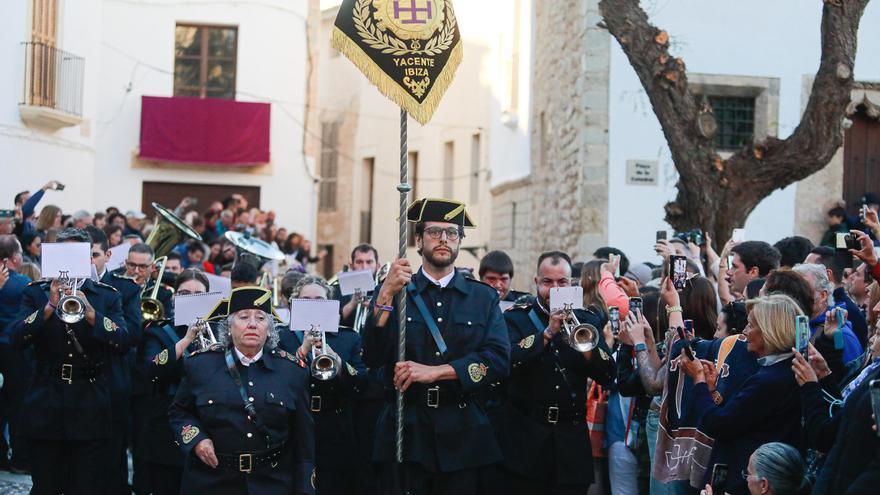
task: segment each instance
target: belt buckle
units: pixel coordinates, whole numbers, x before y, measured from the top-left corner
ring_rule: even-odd
[[[558,423],[559,417],[559,408],[555,406],[550,406],[547,411],[547,416],[546,418],[547,422],[554,425]]]
[[[239,471],[245,473],[251,473],[253,466],[253,454],[240,454],[239,457]]]
[[[432,408],[439,408],[439,386],[435,386],[427,389],[427,407]]]
[[[62,364],[61,369],[61,381],[65,381],[69,384],[72,384],[72,375],[73,365],[69,364]]]
[[[320,396],[311,396],[310,405],[310,410],[313,412],[320,412],[322,409],[322,397]]]

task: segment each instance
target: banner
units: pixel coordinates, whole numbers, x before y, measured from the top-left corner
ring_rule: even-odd
[[[343,0],[338,13],[332,35],[332,46],[348,57],[383,94],[405,110],[421,124],[427,124],[453,79],[463,53],[461,38],[451,0]]]

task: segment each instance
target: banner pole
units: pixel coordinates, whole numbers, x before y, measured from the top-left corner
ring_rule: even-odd
[[[398,259],[406,259],[408,232],[407,210],[408,204],[408,194],[412,189],[408,181],[408,159],[407,128],[408,114],[401,106],[400,115],[400,182],[397,187],[400,196],[399,213],[399,244]],[[405,362],[406,318],[406,288],[404,287],[397,295],[398,326],[399,330],[398,341],[398,362]],[[403,448],[404,398],[402,390],[397,390],[396,401],[397,416],[396,433],[396,460],[398,464],[403,464]]]

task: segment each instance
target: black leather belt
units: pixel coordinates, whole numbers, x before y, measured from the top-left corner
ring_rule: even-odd
[[[310,410],[313,412],[340,412],[347,407],[348,402],[338,396],[328,394],[326,395],[314,395],[310,396]]]
[[[457,390],[438,386],[432,387],[419,386],[409,388],[405,393],[405,398],[408,403],[417,404],[430,408],[437,408],[451,406],[456,406],[460,408],[467,407],[470,396]],[[396,393],[386,393],[386,401],[394,402],[396,398]]]
[[[237,471],[244,473],[249,473],[256,469],[268,466],[273,467],[277,466],[279,459],[283,456],[285,443],[275,448],[264,451],[251,453],[229,454],[217,454],[218,463],[218,467],[228,470]]]
[[[548,406],[539,404],[532,404],[516,401],[514,404],[516,408],[524,414],[548,425],[566,424],[577,425],[585,423],[586,415],[586,411],[581,409],[563,408],[553,405]]]
[[[100,366],[91,366],[77,365],[62,363],[64,364],[44,365],[38,366],[38,370],[39,374],[52,378],[58,379],[64,383],[71,384],[74,382],[88,381],[93,382],[100,376]]]

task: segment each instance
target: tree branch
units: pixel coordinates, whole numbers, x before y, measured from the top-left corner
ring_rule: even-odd
[[[809,176],[826,166],[842,143],[842,124],[850,96],[859,22],[869,0],[825,0],[821,25],[821,61],[802,120],[792,135],[784,140],[770,137],[746,147],[724,161],[716,154],[712,133],[702,131],[699,122],[713,121],[689,87],[684,62],[670,55],[667,33],[652,25],[638,0],[601,0],[599,4],[604,26],[619,43],[645,89],[669,146],[679,177],[677,200],[666,205],[667,221],[677,229],[700,227],[713,233],[717,242],[725,242],[732,228],[740,226],[761,200],[774,191]]]

